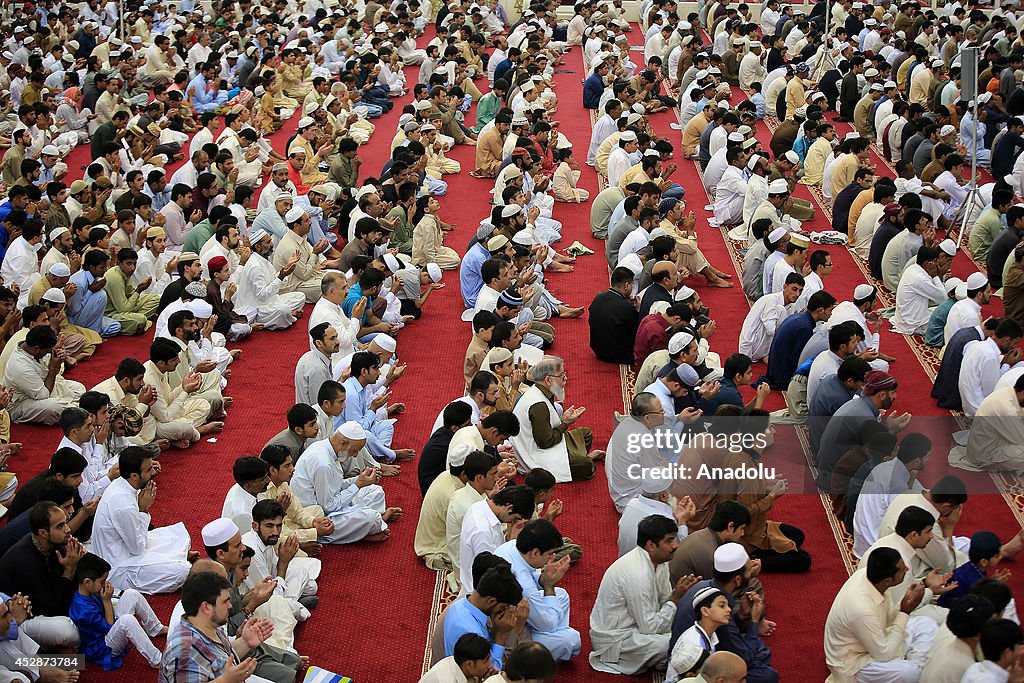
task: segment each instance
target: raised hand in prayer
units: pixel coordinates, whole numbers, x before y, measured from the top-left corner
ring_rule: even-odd
[[[674,510],[674,516],[678,525],[686,525],[693,517],[696,513],[696,505],[689,496],[683,496],[677,500]]]
[[[715,320],[710,320],[709,322],[701,326],[698,331],[703,339],[709,339],[714,333],[717,327]]]
[[[299,541],[297,535],[290,535],[278,544],[277,549],[279,561],[282,560],[287,563],[293,559],[299,550]]]
[[[554,499],[548,503],[544,514],[544,518],[552,522],[559,516],[561,515],[564,509],[564,503],[559,499]]]
[[[504,476],[498,476],[495,480],[495,482],[491,489],[490,489],[484,493],[488,498],[492,498],[505,488],[508,482],[508,478]]]
[[[720,390],[720,383],[716,380],[709,382],[705,382],[698,388],[698,392],[701,397],[705,399],[709,399],[712,398],[718,394]]]
[[[62,288],[62,290],[66,297],[70,299],[77,291],[77,284],[70,282]],[[72,257],[72,263],[75,261]],[[74,256],[78,256],[75,253]],[[80,262],[80,256],[79,259]]]
[[[763,618],[765,611],[765,606],[763,600],[760,595],[755,592],[746,593],[749,597],[751,602],[751,620],[755,623],[759,623]]]
[[[561,559],[557,560],[551,559],[540,572],[539,583],[544,590],[546,594],[554,595],[554,588],[566,574],[569,568],[571,559],[568,555],[564,555]]]
[[[958,586],[958,582],[952,580],[952,573],[942,574],[939,569],[934,569],[923,578],[923,584],[936,595],[941,595],[950,591]]]
[[[238,631],[239,635],[245,643],[251,649],[257,647],[273,634],[273,626],[270,620],[263,618],[252,618],[245,620]]]
[[[1012,575],[1011,569],[1006,568],[1001,568],[1003,569],[998,569],[991,575],[994,580],[1000,581],[1005,583],[1009,581]]]
[[[357,477],[354,483],[359,488],[363,488],[370,485],[379,483],[381,475],[378,469],[371,466],[363,470]]]
[[[275,500],[286,510],[287,510],[292,500],[291,494],[286,491],[284,491],[278,495]]]
[[[510,606],[506,606],[493,616],[493,620],[494,640],[496,644],[502,645],[506,642],[508,637],[516,628],[518,621],[516,608]]]
[[[157,486],[155,480],[151,479],[143,489],[138,493],[138,504],[141,512],[147,512],[154,502],[157,494]]]
[[[196,209],[190,214],[189,222],[193,224],[200,222],[203,218],[203,214],[201,210]]]
[[[924,585],[920,582],[915,582],[910,585],[901,601],[899,607],[900,611],[908,615],[914,611],[920,604],[924,596]]]
[[[22,623],[32,615],[31,604],[27,596],[17,592],[7,603],[8,608],[12,617],[16,623]]]
[[[757,577],[761,570],[762,565],[760,559],[756,559],[750,558],[747,562],[745,569],[745,575],[748,580]]]
[[[157,400],[157,395],[153,385],[145,384],[139,392],[138,397],[137,396],[139,403],[146,405],[152,405]]]
[[[697,421],[703,414],[702,410],[691,407],[686,407],[676,416],[676,420],[684,424],[691,424]]]
[[[585,407],[570,406],[563,413],[561,420],[562,423],[568,426],[572,425],[574,423],[582,416],[586,409]]]
[[[13,397],[14,389],[9,387],[4,386],[0,386],[0,408],[6,408],[9,404]]]
[[[672,602],[677,603],[688,590],[699,581],[701,580],[701,576],[696,576],[692,574],[686,574],[688,575],[681,576],[674,587],[670,598]]]
[[[382,407],[386,405],[392,394],[392,391],[386,391],[372,400],[370,404],[370,409],[375,411]]]
[[[334,532],[334,523],[328,517],[318,517],[313,520],[313,525],[317,532],[318,536],[327,536]]]
[[[55,548],[59,564],[63,567],[65,578],[70,574],[73,578],[78,562],[85,555],[85,551],[84,547],[78,539],[69,535],[63,548]]]
[[[368,297],[361,297],[353,306],[351,318],[354,319],[360,319],[364,313],[367,305]]]
[[[768,495],[774,500],[780,497],[786,493],[788,488],[788,482],[784,479],[779,479],[774,484],[770,490]]]
[[[193,393],[201,387],[202,377],[197,371],[190,374],[183,380],[181,385],[183,390],[187,393]]]
[[[910,413],[905,413],[898,415],[893,413],[885,416],[885,423],[890,432],[897,433],[901,431],[907,427],[912,417]]]

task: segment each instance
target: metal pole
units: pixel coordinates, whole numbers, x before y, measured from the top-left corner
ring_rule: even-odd
[[[978,114],[979,98],[982,93],[978,79],[978,66],[980,55],[973,60],[972,74],[975,85],[975,95],[973,99],[971,108],[973,117],[972,136],[971,176],[966,199],[961,209],[962,213],[959,233],[957,239],[957,248],[959,249],[963,241],[966,232],[969,219],[972,214],[977,197],[977,160],[978,138]]]
[[[119,35],[120,39],[124,44],[125,38],[125,31],[124,0],[117,0],[119,11]]]

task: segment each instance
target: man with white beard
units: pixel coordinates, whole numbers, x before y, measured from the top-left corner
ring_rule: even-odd
[[[283,281],[294,269],[300,256],[296,253],[280,271],[276,270],[268,259],[273,251],[272,235],[261,229],[254,229],[249,235],[252,252],[246,263],[238,272],[238,290],[235,303],[236,312],[246,317],[251,324],[263,324],[265,329],[283,329],[291,325],[301,313],[306,296],[301,292],[279,293]]]
[[[318,540],[324,543],[353,543],[361,540],[382,541],[388,538],[388,522],[398,520],[402,514],[401,508],[386,508],[383,489],[379,486],[382,476],[381,471],[360,457],[360,450],[366,445],[366,433],[358,423],[350,421],[344,423],[329,437],[315,443],[304,452],[296,468],[291,484],[293,492],[303,506],[319,505],[334,524],[335,532]]]

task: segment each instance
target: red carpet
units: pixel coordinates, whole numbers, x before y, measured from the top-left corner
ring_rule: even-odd
[[[359,683],[416,681],[421,667],[435,574],[423,566],[411,549],[420,500],[412,463],[403,474],[384,483],[390,503],[406,510],[387,543],[326,547],[320,584],[321,605],[297,633],[297,648],[319,666],[350,676]],[[304,319],[290,330],[275,333],[263,332],[237,346],[245,351],[234,367],[227,393],[237,399],[223,433],[188,450],[165,452],[153,522],[160,525],[184,520],[193,538],[193,547],[200,550],[199,529],[220,514],[224,494],[232,483],[230,465],[237,456],[258,453],[265,441],[285,426],[284,413],[292,403],[294,363],[307,347]],[[777,634],[768,640],[783,680],[820,680],[826,674],[820,635],[831,600],[847,573],[818,494],[790,494],[777,501],[772,517],[803,528],[814,564],[808,576],[762,576],[768,592],[769,617],[778,623]],[[439,410],[462,393],[461,366],[470,331],[458,318],[461,308],[457,273],[447,273],[447,287],[431,295],[423,317],[400,333],[398,352],[410,371],[395,387],[394,399],[409,405],[396,428],[396,446],[420,449]],[[558,528],[584,546],[584,556],[562,583],[573,599],[572,625],[583,634],[583,655],[560,669],[560,682],[631,680],[593,672],[587,663],[589,614],[603,571],[616,558],[616,515],[609,498],[602,466],[592,481],[560,486],[555,495],[567,504]],[[614,410],[623,410],[618,367],[598,362],[588,348],[586,321],[554,320],[558,338],[551,352],[567,359],[568,401],[589,408],[581,422],[595,430],[595,446],[603,446],[612,432]],[[577,239],[598,253],[578,260],[575,273],[549,276],[550,291],[572,305],[585,305],[608,284],[602,244],[589,235],[589,205],[557,204],[553,216],[564,224],[562,248]],[[461,253],[479,221],[488,213],[487,192],[492,184],[463,175],[450,176],[440,215],[459,224],[448,243]],[[581,107],[581,52],[574,47],[557,76],[560,130],[570,138],[580,159],[590,140],[590,120]],[[902,384],[897,410],[912,410],[915,415],[940,415],[927,395],[931,384],[905,339],[885,331],[881,348],[898,358],[892,369]],[[694,280],[719,325],[711,345],[724,358],[734,351],[748,305],[740,289],[711,289]],[[702,249],[711,262],[727,272],[734,272],[721,232],[706,225],[705,196],[693,162],[679,159],[676,180],[686,187],[689,208],[697,213]],[[129,355],[145,361],[151,336],[106,341],[97,357],[68,374],[89,387],[112,374],[118,360]],[[26,446],[11,467],[25,480],[44,468],[61,434],[56,428],[15,426],[13,438]],[[973,496],[964,515],[963,533],[988,527],[1006,537],[1019,527],[1001,496]],[[805,458],[792,428],[783,428],[765,461],[783,470],[792,490],[808,490]],[[361,151],[366,175],[376,174],[387,158],[400,107],[375,122],[378,131]],[[826,288],[841,299],[848,297],[862,276],[844,248],[830,247],[836,266]],[[101,678],[113,681],[153,680],[154,674],[137,654],[129,654],[122,669]],[[942,476],[947,444],[937,443],[925,481]],[[673,114],[655,115],[654,126],[678,146],[679,133],[670,130]],[[475,156],[473,147],[458,147],[449,154],[470,171]],[[178,596],[162,596],[151,599],[159,615],[166,620]],[[75,178],[88,160],[84,146],[68,160]],[[597,178],[585,165],[580,185],[596,194]],[[272,137],[280,151],[293,124]],[[957,274],[971,270],[962,256],[957,262]],[[84,680],[99,680],[98,669],[91,667]],[[820,216],[809,227],[822,230],[826,224]],[[770,407],[781,407],[781,397],[773,394]],[[410,84],[416,80],[416,68],[406,70]],[[759,125],[759,134],[767,144],[767,130]]]

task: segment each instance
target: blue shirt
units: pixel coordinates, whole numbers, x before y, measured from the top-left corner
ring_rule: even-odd
[[[464,633],[474,633],[486,639],[490,642],[491,638],[487,626],[488,616],[470,603],[467,598],[463,598],[456,601],[449,606],[445,614],[444,629],[444,646],[445,656],[453,656],[455,644]],[[505,647],[492,642],[491,653],[491,661],[496,669],[502,670]]]
[[[604,81],[600,75],[595,72],[585,80],[583,91],[583,104],[584,108],[594,110],[598,109],[605,87]]]
[[[470,310],[475,307],[476,301],[483,284],[481,273],[481,265],[490,258],[490,254],[484,246],[478,242],[471,247],[464,256],[460,268],[460,288],[465,307]]]
[[[512,62],[507,58],[496,66],[494,73],[494,80],[495,82],[504,78],[504,77],[513,66]]]
[[[74,623],[79,632],[83,654],[92,662],[102,665],[105,671],[121,668],[124,653],[115,656],[105,642],[106,635],[113,626],[106,621],[104,606],[99,596],[85,596],[77,591],[73,594],[68,615]]]
[[[755,93],[750,97],[750,101],[755,105],[756,111],[756,117],[758,120],[762,120],[766,113],[766,99],[762,93]]]
[[[741,395],[733,380],[725,378],[719,380],[720,388],[718,394],[714,397],[704,401],[705,405],[704,409],[706,415],[714,415],[720,405],[732,405],[743,407],[744,403]]]
[[[767,377],[773,389],[786,390],[798,364],[801,353],[806,343],[813,335],[816,324],[811,314],[805,311],[787,316],[779,326],[771,343],[767,371]]]
[[[350,287],[348,295],[342,304],[342,308],[346,315],[351,318],[353,309],[355,305],[363,296],[361,287],[358,283]],[[366,322],[366,311],[370,309],[373,301],[373,297],[367,297],[368,301],[360,320],[364,326]]]
[[[937,604],[942,607],[949,608],[960,597],[968,594],[972,585],[978,581],[986,577],[985,573],[969,561],[954,570],[951,581],[958,585],[938,598]]]

